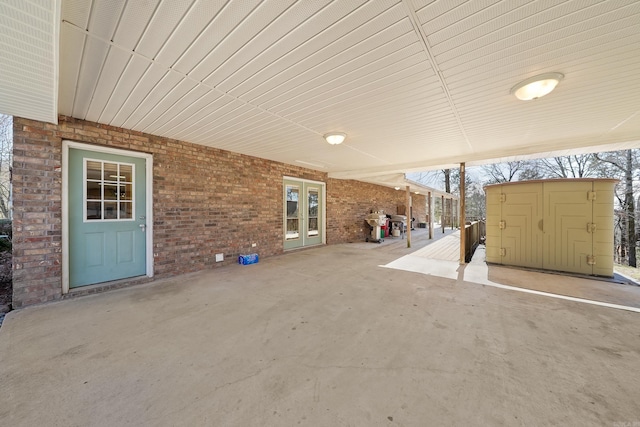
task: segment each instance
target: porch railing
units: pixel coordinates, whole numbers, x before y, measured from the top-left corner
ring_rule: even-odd
[[[469,262],[474,254],[475,250],[480,243],[480,242],[484,240],[486,233],[486,224],[484,220],[476,221],[465,224],[465,262]]]

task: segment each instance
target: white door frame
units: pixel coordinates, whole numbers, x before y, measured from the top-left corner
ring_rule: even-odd
[[[145,160],[146,172],[145,178],[146,182],[146,243],[146,277],[153,277],[154,272],[153,241],[153,156],[150,154],[81,143],[63,139],[62,144],[62,246],[62,294],[67,294],[69,291],[69,213],[68,209],[69,197],[68,183],[69,161],[69,149],[71,148],[102,153],[141,158]]]
[[[326,198],[326,183],[319,181],[304,179],[296,177],[290,176],[283,176],[283,180],[292,180],[301,182],[306,183],[314,184],[320,186],[322,194],[322,219],[321,223],[322,225],[322,229],[321,244],[326,244],[326,207],[327,203]],[[293,248],[288,250],[294,250],[299,248]]]

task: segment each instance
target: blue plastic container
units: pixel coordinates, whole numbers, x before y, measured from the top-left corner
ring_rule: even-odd
[[[259,259],[259,257],[257,253],[252,253],[254,254],[240,255],[238,259],[238,263],[242,265],[246,265],[258,263]]]

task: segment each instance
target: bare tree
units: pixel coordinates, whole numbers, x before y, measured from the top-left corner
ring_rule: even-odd
[[[633,176],[638,166],[635,150],[625,150],[621,151],[609,152],[595,154],[593,157],[601,162],[600,166],[603,176],[618,176],[624,181],[624,190],[623,195],[616,194],[622,207],[623,213],[620,224],[622,230],[621,237],[621,250],[624,253],[625,248],[628,244],[628,252],[629,266],[636,267],[636,247],[637,237],[635,221],[635,210],[633,180]]]
[[[455,183],[456,179],[457,169],[442,169],[408,174],[408,178],[428,186],[433,186],[436,188],[444,189],[448,193],[452,193],[452,183]]]
[[[528,161],[516,161],[514,162],[509,162],[486,165],[482,166],[484,173],[489,177],[488,184],[494,184],[514,181],[518,181],[518,177],[528,166]]]
[[[597,174],[597,166],[596,159],[593,154],[583,154],[581,155],[576,155],[564,156],[541,159],[537,161],[538,166],[541,172],[545,177],[552,178],[578,178],[595,177]]]
[[[11,197],[11,172],[13,141],[13,122],[12,117],[0,114],[0,215],[5,218],[11,218],[11,209],[10,205]]]
[[[447,193],[451,193],[451,169],[445,169],[443,170],[444,178],[445,190]]]

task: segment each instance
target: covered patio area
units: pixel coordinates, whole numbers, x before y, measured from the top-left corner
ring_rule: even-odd
[[[467,273],[474,263],[465,266],[465,274],[451,278],[390,268],[404,257],[419,254],[424,243],[416,233],[411,250],[399,239],[387,245],[338,244],[268,258],[252,266],[228,266],[93,296],[35,306],[9,313],[0,331],[0,378],[5,392],[0,400],[0,417],[7,425],[260,425],[609,425],[639,420],[636,371],[640,361],[640,339],[640,316],[634,312],[487,286]],[[530,272],[512,270],[524,282],[539,280]]]

